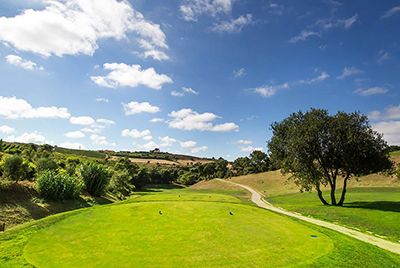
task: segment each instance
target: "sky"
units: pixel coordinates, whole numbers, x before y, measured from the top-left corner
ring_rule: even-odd
[[[308,110],[312,107],[327,109],[332,115],[339,111],[351,112],[358,111],[367,115],[373,128],[383,134],[390,145],[400,145],[400,1],[382,1],[288,0],[284,1],[248,0],[1,0],[0,6],[0,136],[4,141],[55,145],[74,149],[147,151],[157,148],[164,152],[187,154],[203,157],[221,157],[230,160],[249,155],[253,150],[267,151],[267,142],[272,136],[270,124],[282,120],[294,112]]]

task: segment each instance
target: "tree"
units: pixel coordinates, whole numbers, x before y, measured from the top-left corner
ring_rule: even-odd
[[[259,173],[264,172],[269,170],[269,158],[267,154],[259,150],[254,150],[250,155],[250,166],[253,168],[252,173]]]
[[[5,158],[3,167],[5,176],[12,180],[16,181],[17,182],[25,177],[25,176],[27,169],[26,165],[22,157],[18,155],[13,155]]]
[[[305,113],[300,111],[292,114],[281,122],[275,122],[271,124],[273,135],[268,144],[272,162],[281,167],[284,174],[290,173],[296,184],[308,192],[315,188],[322,203],[328,205],[322,194],[321,185],[330,186],[330,193],[331,205],[343,206],[348,180],[353,176],[368,174],[390,168],[392,164],[389,159],[387,143],[382,139],[382,135],[373,130],[369,124],[367,116],[363,115],[358,112],[351,113],[339,112],[331,117],[325,109],[312,109]],[[335,192],[339,178],[343,178],[343,187],[339,202],[336,201]]]

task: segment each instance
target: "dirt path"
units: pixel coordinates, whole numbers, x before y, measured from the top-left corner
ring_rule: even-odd
[[[217,180],[223,181],[234,184],[243,188],[251,192],[252,195],[251,200],[260,207],[299,219],[310,223],[328,228],[339,232],[357,239],[377,246],[384,249],[395,253],[400,254],[400,244],[395,243],[376,237],[359,232],[345,227],[340,226],[320,220],[315,219],[307,217],[290,212],[284,210],[276,207],[265,201],[263,201],[261,195],[253,189],[247,186],[240,184],[224,180],[219,179]]]

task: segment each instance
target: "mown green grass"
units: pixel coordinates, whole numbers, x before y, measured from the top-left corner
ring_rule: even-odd
[[[238,191],[229,191],[230,195],[226,195],[221,191],[161,190],[157,189],[120,203],[80,210],[54,216],[17,228],[0,235],[0,267],[102,267],[323,267],[400,267],[400,256],[323,228],[311,225],[252,206],[247,205],[233,195]]]
[[[349,226],[355,227],[363,231],[367,231],[375,233],[382,236],[387,236],[388,240],[396,241],[400,241],[400,188],[394,187],[375,187],[373,188],[350,188],[347,193],[345,203],[343,207],[329,206],[323,206],[315,193],[301,193],[267,198],[267,200],[276,206],[282,207],[288,210],[298,212],[304,215],[311,215],[312,217],[322,219],[327,221],[340,223]],[[329,199],[329,192],[324,192],[325,198]]]

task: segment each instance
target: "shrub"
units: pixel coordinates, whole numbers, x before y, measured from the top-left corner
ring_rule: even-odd
[[[10,179],[15,181],[17,182],[22,179],[24,178],[26,171],[27,167],[24,164],[23,158],[21,156],[17,155],[13,155],[5,158],[3,166],[4,175]]]
[[[108,185],[110,180],[110,176],[108,170],[102,165],[95,162],[90,162],[81,164],[78,170],[78,173],[85,185],[86,190],[92,195],[96,196],[100,196],[104,191]]]
[[[54,158],[50,157],[40,157],[36,162],[36,168],[38,172],[41,172],[49,170],[56,171],[58,167],[58,166]]]
[[[122,169],[124,170],[118,170],[114,172],[113,173],[109,186],[109,190],[115,194],[119,195],[119,198],[123,200],[124,196],[129,196],[129,195],[135,188],[134,186],[129,183],[131,179],[131,177],[127,169]]]
[[[181,184],[186,185],[191,185],[197,182],[198,178],[197,178],[196,174],[189,172],[187,172],[180,176],[179,181]]]
[[[69,176],[68,174],[59,174],[53,171],[45,171],[38,176],[36,183],[36,188],[40,196],[46,199],[57,201],[68,199],[73,199],[79,196],[79,194],[82,190],[83,184],[78,178]]]

